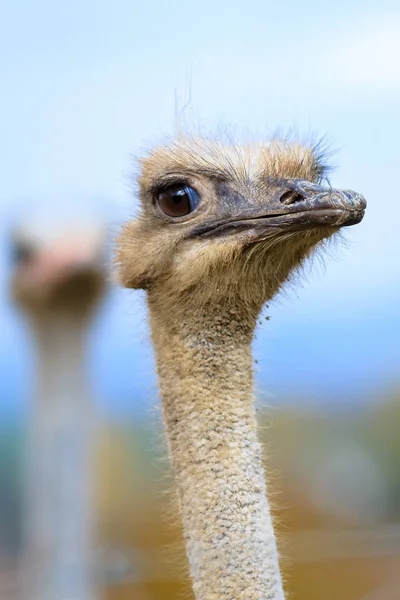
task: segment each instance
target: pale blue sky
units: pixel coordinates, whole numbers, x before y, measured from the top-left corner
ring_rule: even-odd
[[[308,362],[304,334],[315,342],[326,335],[325,342],[318,342],[315,355],[334,363],[335,352],[342,357],[329,373],[334,380],[352,358],[359,355],[357,377],[376,375],[376,382],[389,379],[396,366],[395,340],[400,332],[397,308],[400,299],[399,236],[400,204],[397,177],[400,166],[400,9],[397,2],[274,2],[251,0],[247,2],[134,2],[130,1],[57,3],[40,0],[17,0],[2,7],[0,18],[0,172],[1,176],[0,205],[1,232],[22,211],[55,203],[88,204],[99,202],[99,211],[118,221],[132,212],[134,201],[128,186],[133,153],[173,132],[176,100],[180,109],[191,100],[183,115],[188,124],[214,130],[221,125],[267,138],[268,131],[295,126],[302,134],[311,131],[329,135],[338,151],[333,160],[338,167],[331,176],[333,184],[362,191],[370,204],[362,225],[346,231],[349,246],[326,260],[326,268],[310,276],[306,285],[287,294],[273,309],[272,323],[262,327],[257,348],[266,362],[274,344],[292,360],[303,348],[304,354],[296,366],[310,373],[302,393],[312,386],[313,368]],[[113,348],[127,368],[128,322],[134,337],[138,321],[131,316],[139,301],[136,296],[120,294],[114,300],[101,327],[112,326]],[[7,368],[9,357],[3,351],[16,330],[16,319],[7,318],[0,347],[0,363]],[[98,349],[105,365],[110,358],[106,346]],[[5,256],[1,257],[1,281],[5,284]],[[366,342],[369,327],[374,332],[376,344]],[[278,387],[286,387],[283,363]],[[342,320],[348,323],[339,335]],[[292,337],[299,330],[297,346]],[[369,352],[368,362],[360,353]]]

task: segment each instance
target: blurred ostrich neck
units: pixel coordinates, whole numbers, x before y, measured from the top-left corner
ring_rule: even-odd
[[[28,496],[28,555],[30,576],[28,583],[27,598],[35,600],[93,600],[97,597],[94,581],[91,548],[93,540],[92,479],[93,411],[84,368],[85,343],[89,322],[70,314],[54,314],[49,312],[45,315],[31,315],[31,324],[35,336],[37,368],[36,397],[31,417],[30,436]]]
[[[84,363],[86,337],[89,324],[86,319],[80,318],[73,314],[63,313],[57,314],[35,315],[32,320],[32,325],[35,336],[37,355],[37,395],[38,401],[55,403],[70,402],[82,402],[88,398],[88,393]]]
[[[159,289],[148,292],[152,331],[169,445],[177,480],[178,491],[191,574],[197,600],[283,600],[283,594],[273,529],[267,498],[253,402],[253,384],[251,343],[260,306],[245,309],[232,302],[229,306],[223,301],[199,307],[195,295],[166,304]]]

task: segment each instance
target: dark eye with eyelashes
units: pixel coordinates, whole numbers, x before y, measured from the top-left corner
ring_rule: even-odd
[[[177,184],[163,189],[155,195],[156,201],[159,207],[164,214],[171,217],[181,217],[189,214],[196,209],[200,202],[200,196],[193,188],[187,185]]]

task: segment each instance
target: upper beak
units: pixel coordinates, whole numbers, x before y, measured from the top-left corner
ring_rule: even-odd
[[[274,185],[268,191],[265,203],[251,204],[243,197],[236,203],[235,214],[214,219],[200,226],[194,228],[191,232],[191,236],[208,237],[226,235],[237,232],[252,231],[257,238],[259,234],[275,231],[287,232],[307,230],[311,228],[330,227],[337,228],[357,224],[362,220],[366,206],[366,202],[363,196],[351,190],[341,190],[323,187],[317,184],[301,180],[275,180]]]

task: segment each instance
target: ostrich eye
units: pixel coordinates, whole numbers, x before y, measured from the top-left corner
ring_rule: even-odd
[[[192,187],[184,185],[173,185],[159,192],[156,197],[158,205],[163,213],[171,217],[181,217],[190,213],[196,209],[200,201],[200,196]]]
[[[34,255],[34,251],[32,247],[27,244],[18,243],[13,246],[12,253],[12,259],[14,263],[27,263],[33,259]]]

